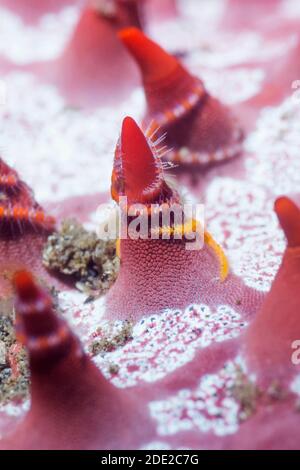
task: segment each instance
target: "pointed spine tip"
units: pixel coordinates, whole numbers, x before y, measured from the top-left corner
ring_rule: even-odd
[[[116,150],[112,181],[112,194],[114,199],[118,202],[118,196],[127,196],[130,202],[144,202],[144,198],[152,197],[152,192],[156,190],[160,180],[161,174],[161,169],[158,161],[154,155],[149,141],[135,121],[131,117],[127,117],[123,120],[121,134]]]
[[[135,27],[130,27],[122,29],[117,33],[119,38],[119,39],[127,45],[127,40],[128,42],[128,43],[135,39],[140,37],[142,35],[141,30]]]
[[[141,162],[150,164],[154,166],[155,162],[155,158],[147,138],[141,129],[133,118],[128,116],[123,119],[121,134],[121,149],[123,156],[124,162],[129,161],[129,160],[137,164]]]
[[[289,248],[300,247],[300,210],[294,202],[287,197],[283,196],[276,200],[274,205],[274,209],[276,213],[280,224],[284,232],[287,239],[288,244]]]
[[[183,68],[179,63],[176,58],[167,52],[155,42],[153,41],[140,30],[137,28],[131,27],[121,30],[118,34],[119,38],[136,61],[141,70],[144,83],[149,84],[157,82],[166,78],[179,68]]]
[[[122,125],[121,136],[123,136],[128,133],[134,132],[136,133],[140,133],[141,131],[135,120],[131,117],[130,116],[126,116],[123,120]]]

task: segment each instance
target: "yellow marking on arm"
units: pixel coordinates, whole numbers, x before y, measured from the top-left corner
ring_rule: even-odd
[[[214,239],[209,232],[205,231],[204,234],[204,240],[207,246],[209,246],[214,252],[219,261],[220,265],[220,277],[222,282],[224,282],[228,276],[229,272],[229,263],[227,258],[223,249]]]
[[[222,282],[224,282],[228,276],[230,267],[229,266],[229,262],[222,247],[216,242],[210,233],[205,230],[204,233],[204,243],[213,250],[220,264],[220,278]],[[196,228],[199,223],[197,220],[193,219],[192,224],[193,230],[195,233]]]
[[[121,259],[121,241],[119,237],[116,241],[116,254],[119,259]]]
[[[217,243],[209,232],[204,231],[204,241],[206,245],[212,249],[220,264],[220,278],[223,283],[228,276],[229,272],[229,263],[224,251],[222,247]],[[177,225],[173,227],[166,226],[158,228],[158,232],[160,236],[166,235],[170,237],[176,235],[186,235],[192,232],[194,232],[199,224],[200,223],[195,220],[194,219],[190,221],[183,224],[185,225]]]

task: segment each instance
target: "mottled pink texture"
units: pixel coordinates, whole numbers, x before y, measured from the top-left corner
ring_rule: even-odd
[[[158,0],[141,0],[142,2],[144,1],[146,14],[150,21],[157,21],[170,20],[175,18],[178,14],[178,8],[176,4],[176,0],[166,0],[162,1]]]
[[[87,6],[81,13],[78,23],[70,40],[61,56],[57,59],[47,62],[39,62],[19,67],[22,70],[34,73],[42,81],[54,84],[66,98],[70,105],[91,108],[111,104],[127,96],[138,83],[138,74],[135,65],[117,39],[117,31],[121,28],[135,23],[134,19],[126,17],[118,17],[112,20],[103,16],[95,9]]]
[[[35,23],[44,15],[51,13],[55,13],[61,10],[65,7],[74,4],[78,3],[82,0],[15,0],[1,0],[0,4],[11,10],[22,18],[23,21],[30,24]]]
[[[277,12],[278,8],[281,4],[281,0],[245,0],[242,2],[238,0],[226,0],[225,5],[225,13],[221,25],[229,30],[236,29],[247,29],[263,27],[264,24],[270,24]]]
[[[110,291],[108,297],[108,317],[115,319],[121,318],[126,319],[131,318],[135,320],[150,313],[156,313],[168,308],[184,308],[187,304],[198,303],[204,303],[214,307],[220,304],[236,306],[236,311],[242,311],[246,316],[256,310],[261,300],[261,295],[254,290],[246,288],[240,280],[232,274],[224,281],[220,281],[220,267],[213,251],[207,247],[198,251],[186,251],[184,241],[145,240],[129,240],[121,240],[121,268],[117,281]]]

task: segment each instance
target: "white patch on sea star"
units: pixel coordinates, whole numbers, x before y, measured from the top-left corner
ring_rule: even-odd
[[[5,81],[7,89],[5,106],[0,107],[1,136],[0,141],[1,148],[5,150],[3,156],[6,162],[15,168],[26,182],[34,189],[36,198],[40,202],[58,202],[69,197],[91,194],[109,190],[114,151],[122,120],[127,114],[130,108],[132,116],[138,118],[142,111],[144,103],[142,94],[140,90],[133,92],[126,102],[121,103],[117,108],[109,107],[102,107],[93,111],[86,111],[69,108],[64,100],[52,86],[39,83],[32,75],[23,73],[13,73],[5,77]]]
[[[289,18],[287,19],[293,20],[298,19],[300,16],[300,5],[299,0],[283,0],[280,5],[279,7],[279,11],[281,18],[284,17]]]
[[[300,193],[300,160],[299,156],[300,148],[300,102],[295,94],[283,102],[280,106],[265,108],[261,113],[257,123],[256,128],[248,137],[245,143],[245,148],[251,154],[246,159],[245,164],[247,171],[247,176],[249,180],[264,187],[275,196],[285,194]],[[293,91],[291,88],[291,95]]]
[[[246,372],[246,368],[244,363],[239,357],[233,361],[227,362],[220,371],[214,374],[209,374],[205,375],[201,378],[198,386],[195,390],[183,389],[174,395],[164,400],[154,401],[149,404],[151,415],[157,422],[158,426],[157,430],[159,435],[164,436],[173,435],[182,431],[199,430],[205,433],[211,432],[218,436],[223,436],[238,432],[242,412],[241,405],[233,396],[232,389],[238,376],[238,371]],[[248,377],[251,381],[255,377]]]
[[[197,75],[201,76],[209,93],[218,98],[226,105],[233,105],[247,100],[257,95],[261,90],[265,75],[263,69],[257,68],[250,69],[244,68],[240,68],[229,70],[217,70],[200,69],[194,66],[192,69]]]
[[[8,416],[14,417],[18,417],[23,415],[29,410],[30,406],[30,400],[26,400],[19,403],[9,402],[10,403],[1,404],[0,407],[0,412],[4,413]]]
[[[53,59],[61,53],[70,35],[74,28],[79,16],[79,11],[78,7],[75,6],[62,9],[58,14],[48,14],[42,17],[38,23],[34,26],[24,24],[20,18],[7,9],[0,7],[0,54],[5,57],[18,64],[24,64],[37,61],[44,61]]]
[[[299,375],[298,373],[292,382],[290,387],[291,391],[300,397],[300,373]]]
[[[246,285],[261,291],[268,291],[280,264],[285,245],[284,236],[278,225],[277,219],[273,209],[273,203],[268,199],[265,191],[260,187],[245,181],[239,181],[229,178],[215,178],[208,188],[206,195],[206,217],[209,230],[217,241],[221,244],[229,258],[231,267],[235,274],[242,277]]]
[[[91,335],[99,325],[103,323],[102,319],[105,311],[105,298],[101,297],[94,301],[86,303],[87,295],[75,290],[63,291],[58,294],[59,307],[70,326],[73,327],[76,332],[80,334],[81,341],[86,344]]]
[[[194,357],[197,350],[206,348],[215,342],[220,342],[237,337],[245,326],[246,322],[242,321],[239,314],[230,307],[225,305],[218,307],[216,311],[212,311],[207,305],[192,305],[183,311],[179,310],[167,310],[159,315],[154,315],[142,319],[134,326],[131,340],[123,346],[111,352],[105,352],[93,358],[106,376],[111,377],[109,370],[109,364],[118,364],[118,373],[112,376],[112,382],[119,387],[130,387],[142,382],[154,382],[161,379],[178,368],[191,361]],[[101,328],[105,337],[105,329],[100,324]],[[121,325],[118,321],[116,328],[120,329]],[[114,336],[110,326],[110,336]]]

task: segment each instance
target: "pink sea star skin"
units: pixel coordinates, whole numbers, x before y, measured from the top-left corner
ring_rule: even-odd
[[[271,21],[270,18],[273,17],[281,2],[281,0],[244,0],[242,3],[238,0],[226,0],[224,16],[221,23],[222,26],[229,29],[248,29],[258,25],[261,23]]]
[[[295,26],[294,22],[290,24],[290,29],[291,31],[295,30],[295,34],[294,43],[287,54],[275,61],[270,61],[267,65],[267,72],[265,75],[261,92],[256,96],[250,99],[249,101],[251,105],[259,108],[276,104],[281,104],[283,100],[288,98],[292,93],[299,89],[300,63],[300,38],[298,34],[298,24],[297,21]],[[282,37],[284,38],[286,32],[282,30]]]
[[[219,262],[212,249],[207,246],[200,250],[186,250],[186,240],[122,239],[120,244],[121,258],[121,268],[117,281],[110,291],[107,299],[108,307],[108,317],[117,319],[121,318],[126,319],[131,318],[136,320],[144,314],[158,312],[166,308],[183,308],[191,303],[198,302],[211,303],[215,308],[219,303],[236,304],[242,299],[244,312],[250,312],[260,297],[255,294],[251,289],[247,289],[240,280],[231,274],[223,283],[219,276]],[[127,195],[129,204],[133,202],[146,203],[167,203],[171,200],[177,202],[179,197],[167,184],[164,180],[162,168],[159,162],[159,157],[155,157],[146,138],[132,119],[126,118],[123,123],[121,136],[117,146],[112,183],[112,193],[115,200],[121,195]],[[147,168],[147,164],[149,168],[145,173],[143,178],[139,172],[139,168]],[[131,188],[137,189],[133,197]],[[122,168],[122,175],[117,171]],[[150,169],[152,163],[152,173]]]
[[[79,107],[96,108],[99,104],[103,105],[123,99],[138,83],[138,74],[135,64],[128,54],[120,44],[116,36],[117,31],[126,26],[136,23],[135,17],[125,15],[117,10],[117,16],[112,18],[104,14],[92,4],[82,11],[77,25],[72,36],[63,53],[58,59],[44,63],[40,62],[26,65],[20,69],[36,74],[41,80],[54,84],[67,99],[71,106]]]
[[[225,360],[220,368],[215,369],[211,372],[202,374],[195,385],[190,388],[177,388],[175,393],[170,393],[167,400],[153,401],[150,406],[152,416],[157,421],[160,435],[175,445],[178,437],[177,433],[180,432],[181,442],[189,448],[222,450],[239,449],[261,450],[266,449],[297,449],[299,445],[299,436],[294,431],[298,421],[298,416],[294,409],[295,403],[295,395],[287,390],[284,399],[268,394],[260,396],[258,391],[257,401],[252,414],[245,418],[243,414],[243,402],[233,396],[232,389],[240,372],[245,373],[246,380],[249,380],[248,385],[252,382],[256,388],[255,380],[248,371],[240,357],[236,356],[233,360]],[[189,373],[196,372],[189,368]],[[199,360],[199,356],[195,359]]]
[[[56,12],[62,9],[67,6],[75,3],[79,3],[80,0],[40,0],[1,0],[0,5],[10,9],[18,15],[27,23],[34,23],[38,21],[42,16],[47,14]]]
[[[229,350],[231,341],[222,344],[223,358],[217,359],[216,349],[204,367],[205,356],[199,351],[193,360],[187,365],[186,370],[180,370],[167,379],[169,388],[175,382],[174,393],[165,400],[150,402],[151,415],[157,420],[159,432],[165,437],[171,436],[180,430],[185,432],[187,437],[185,442],[193,446],[207,448],[208,442],[210,448],[215,448],[208,436],[209,432],[222,437],[216,448],[233,449],[299,449],[299,435],[295,431],[299,419],[296,410],[297,397],[292,386],[298,371],[295,363],[292,363],[293,341],[299,338],[299,246],[300,210],[289,198],[281,197],[275,202],[275,210],[287,239],[287,248],[277,275],[270,292],[245,333],[237,338],[238,347]],[[233,391],[241,377],[245,379],[242,394],[248,389],[244,398],[236,399]],[[196,368],[200,361],[200,380],[195,386],[187,376],[197,381]],[[245,418],[245,403],[254,407]],[[214,365],[209,369],[208,363],[210,359]],[[238,351],[242,351],[245,356],[236,355]],[[184,388],[180,379],[190,388]],[[249,402],[249,390],[253,396]],[[178,392],[178,382],[181,386]],[[222,366],[216,367],[217,362]],[[225,357],[226,351],[230,355]]]
[[[190,74],[175,57],[170,55],[136,28],[127,28],[119,33],[120,38],[138,64],[141,72],[147,105],[144,127],[149,129],[149,135],[156,129],[158,137],[166,133],[165,143],[171,150],[166,154],[166,158],[176,163],[187,164],[206,165],[235,157],[241,154],[242,148],[243,133],[236,119],[228,109],[218,100],[210,96],[205,89],[202,81]]]
[[[292,362],[293,343],[300,338],[299,306],[299,297],[300,273],[299,269],[300,249],[300,210],[290,199],[284,197],[277,199],[275,209],[281,225],[285,233],[288,245],[284,254],[280,268],[262,307],[248,330],[246,344],[250,364],[258,371],[264,380],[268,381],[276,376],[278,380],[285,379],[295,372],[295,366]]]
[[[106,381],[96,367],[84,353],[78,339],[73,334],[63,320],[57,316],[52,305],[52,300],[48,293],[40,288],[28,272],[20,272],[15,275],[16,300],[15,304],[17,337],[28,349],[31,374],[31,407],[23,421],[11,436],[0,442],[0,449],[128,449],[150,437],[153,432],[150,420],[144,408],[137,404],[133,393],[121,392]]]
[[[159,0],[144,0],[145,4],[145,8],[149,21],[154,20],[160,21],[169,20],[176,18],[178,14],[178,8],[175,0],[164,0],[163,2]]]
[[[143,3],[145,2],[138,0],[115,0],[108,2],[109,9],[107,12],[107,0],[96,0],[94,5],[103,15],[107,14],[110,19],[114,22],[115,21],[119,26],[122,24],[130,24],[134,25],[139,28],[142,28],[142,19]]]

